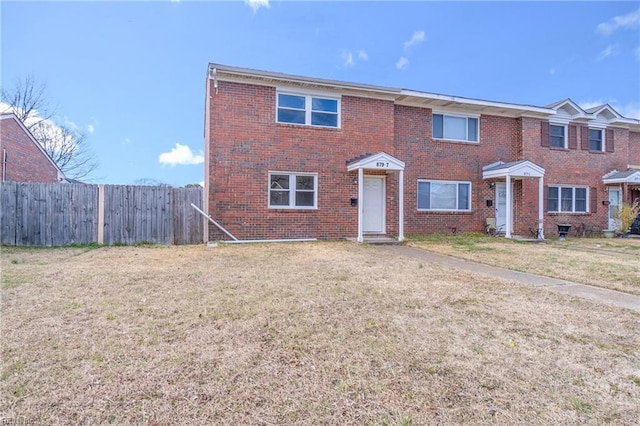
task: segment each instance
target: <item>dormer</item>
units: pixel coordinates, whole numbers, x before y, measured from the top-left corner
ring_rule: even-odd
[[[567,124],[570,122],[586,122],[590,119],[590,115],[578,105],[570,99],[568,98],[549,105],[546,107],[556,111],[556,114],[550,117],[550,121],[562,124]]]

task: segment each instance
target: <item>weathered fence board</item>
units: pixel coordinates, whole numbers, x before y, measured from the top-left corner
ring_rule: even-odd
[[[67,184],[38,184],[3,182],[0,186],[0,241],[2,245],[53,246],[98,242],[98,221],[100,205],[104,208],[103,244],[152,242],[160,244],[196,244],[203,242],[203,221],[190,205],[202,205],[202,188],[183,188],[105,185],[103,204],[99,203],[99,185]]]
[[[191,241],[195,241],[202,242],[203,239],[204,223],[202,216],[191,206],[192,203],[197,206],[201,206],[203,191],[199,188],[182,188],[173,190],[173,244],[180,245],[187,244]]]

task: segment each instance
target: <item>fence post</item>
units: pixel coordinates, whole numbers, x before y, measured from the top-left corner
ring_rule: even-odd
[[[98,184],[98,215],[97,238],[97,244],[104,244],[104,209],[105,205],[104,194],[104,184]]]

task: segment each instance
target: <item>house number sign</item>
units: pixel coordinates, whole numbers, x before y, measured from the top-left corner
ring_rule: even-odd
[[[375,166],[378,168],[388,168],[389,166],[389,162],[376,162]]]

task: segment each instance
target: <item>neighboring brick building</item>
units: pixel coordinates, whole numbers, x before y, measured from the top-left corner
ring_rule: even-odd
[[[64,174],[46,153],[30,132],[14,114],[1,114],[0,119],[0,174],[2,181],[42,183],[55,183],[64,180]]]
[[[205,207],[212,218],[239,239],[364,238],[370,234],[403,237],[405,233],[417,234],[484,231],[487,218],[495,218],[497,227],[508,237],[515,234],[528,236],[540,223],[547,234],[556,234],[558,223],[569,223],[576,227],[609,229],[609,210],[620,201],[640,197],[640,121],[623,117],[607,105],[585,111],[569,99],[543,107],[462,98],[400,89],[318,79],[211,64],[208,68],[205,115],[205,148],[206,152]],[[228,238],[215,225],[209,225],[207,240]]]

